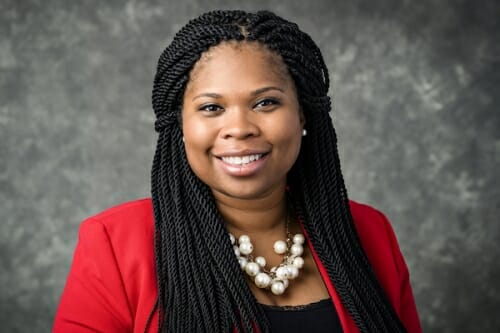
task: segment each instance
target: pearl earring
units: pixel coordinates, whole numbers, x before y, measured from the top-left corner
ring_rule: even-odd
[[[182,142],[185,143],[185,139],[183,135],[182,138]]]
[[[307,135],[307,131],[308,130],[304,129],[302,131],[302,136],[306,136]]]

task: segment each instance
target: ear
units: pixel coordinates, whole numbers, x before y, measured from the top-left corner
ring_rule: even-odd
[[[301,106],[299,109],[299,114],[300,122],[302,129],[303,129],[306,122],[305,116],[303,110]]]

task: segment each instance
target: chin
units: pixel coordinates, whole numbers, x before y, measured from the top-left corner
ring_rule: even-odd
[[[248,188],[248,186],[241,185],[239,188],[233,188],[215,189],[215,191],[220,193],[226,196],[234,199],[247,200],[257,199],[262,198],[271,193],[274,189],[267,187],[262,187]],[[214,191],[214,189],[211,190]]]

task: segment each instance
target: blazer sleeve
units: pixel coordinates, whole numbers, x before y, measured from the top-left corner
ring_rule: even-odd
[[[410,282],[409,271],[400,248],[394,231],[389,221],[385,215],[379,211],[377,211],[380,215],[384,222],[386,230],[389,240],[396,267],[399,274],[399,308],[396,309],[403,324],[406,328],[408,333],[421,333],[422,331],[414,298]]]
[[[112,244],[105,227],[100,221],[90,217],[81,224],[78,242],[74,254],[72,265],[61,298],[55,318],[53,329],[53,333],[65,333],[69,332],[76,333],[103,332],[108,333],[132,331],[132,317],[121,273],[115,257]]]

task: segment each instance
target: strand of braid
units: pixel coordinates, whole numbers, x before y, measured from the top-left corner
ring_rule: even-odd
[[[290,192],[298,216],[303,222],[312,244],[317,252],[347,309],[361,332],[406,332],[380,286],[361,246],[353,223],[339,161],[336,136],[330,117],[331,105],[328,97],[329,77],[321,52],[309,36],[298,29],[297,25],[268,12],[247,13],[242,11],[212,11],[192,20],[179,31],[160,57],[154,83],[152,102],[157,119],[155,127],[159,134],[151,175],[151,187],[155,221],[155,254],[158,288],[158,298],[149,318],[145,330],[150,326],[154,312],[158,312],[158,333],[165,332],[270,332],[269,323],[263,310],[257,303],[235,258],[223,220],[217,210],[209,188],[198,179],[189,167],[183,146],[180,119],[181,102],[190,71],[203,52],[225,40],[258,41],[281,56],[296,84],[299,100],[307,121],[308,136],[304,138],[299,156],[288,177]]]

